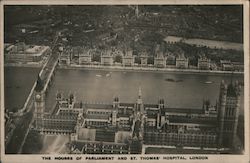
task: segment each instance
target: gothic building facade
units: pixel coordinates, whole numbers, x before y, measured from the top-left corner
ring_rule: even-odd
[[[39,79],[37,83],[35,99],[35,129],[39,132],[45,134],[69,134],[70,138],[70,149],[71,153],[80,153],[99,154],[103,153],[126,154],[141,153],[144,146],[157,145],[165,146],[184,147],[217,148],[233,148],[234,142],[236,138],[236,134],[238,122],[240,99],[240,87],[238,83],[231,83],[227,86],[223,81],[221,82],[219,99],[217,104],[212,106],[209,101],[204,101],[201,109],[183,108],[169,108],[162,98],[155,104],[146,104],[142,99],[142,91],[139,89],[138,97],[134,103],[121,103],[118,97],[114,98],[113,103],[109,104],[89,103],[81,101],[76,101],[75,94],[70,94],[68,98],[63,96],[61,93],[57,93],[56,102],[56,107],[49,112],[45,112],[45,102],[44,93],[42,90],[42,81]]]

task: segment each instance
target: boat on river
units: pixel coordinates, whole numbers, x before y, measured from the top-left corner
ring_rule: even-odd
[[[212,84],[214,82],[210,81],[206,81],[205,84]]]
[[[184,81],[180,79],[178,80],[170,78],[166,78],[168,79],[165,79],[165,81],[172,82],[181,82]]]

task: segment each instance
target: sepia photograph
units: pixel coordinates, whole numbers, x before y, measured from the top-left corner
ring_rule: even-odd
[[[244,157],[246,162],[250,158],[245,156],[249,149],[249,124],[247,124],[249,116],[249,75],[249,51],[246,47],[249,43],[244,20],[250,16],[245,14],[246,5],[245,0],[230,4],[146,4],[140,3],[102,4],[34,4],[30,3],[20,4],[7,2],[2,4],[2,47],[1,84],[1,156],[29,156],[31,162],[33,156],[42,156],[38,160],[43,162],[50,160],[74,160],[76,156],[83,156],[85,161],[112,160],[117,156],[117,161],[131,159],[130,155],[141,157],[133,157],[136,161],[155,160],[167,161],[180,160],[209,160],[211,155]]]

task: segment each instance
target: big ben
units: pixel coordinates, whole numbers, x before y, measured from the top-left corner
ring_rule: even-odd
[[[45,97],[43,87],[43,82],[39,75],[38,74],[37,84],[36,82],[34,101],[35,99],[35,126],[36,124],[35,128],[39,131],[42,131],[43,125],[43,120],[45,105]]]

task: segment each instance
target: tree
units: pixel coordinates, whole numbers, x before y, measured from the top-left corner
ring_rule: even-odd
[[[135,58],[135,63],[140,64],[141,64],[141,61],[139,57],[137,55]]]
[[[148,57],[147,63],[150,64],[154,64],[154,57],[150,56],[152,57]]]
[[[122,63],[122,56],[120,55],[116,55],[114,61],[115,62]]]
[[[101,62],[101,56],[98,54],[93,54],[92,59],[93,62]]]

